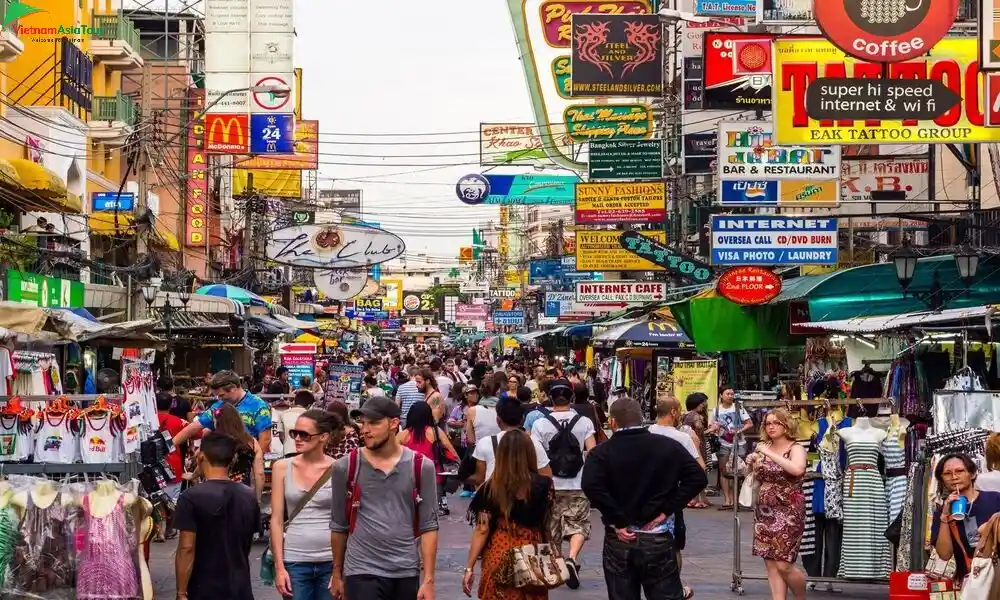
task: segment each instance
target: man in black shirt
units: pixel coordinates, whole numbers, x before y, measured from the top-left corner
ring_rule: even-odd
[[[683,596],[675,537],[676,516],[707,484],[706,472],[680,443],[667,437],[650,433],[643,425],[642,407],[631,399],[620,399],[610,409],[609,422],[614,433],[608,441],[597,446],[588,453],[582,476],[582,488],[593,508],[599,509],[606,529],[604,540],[604,570],[609,600],[640,600],[640,588],[647,598],[680,600]]]
[[[189,401],[174,394],[174,382],[172,378],[167,376],[160,376],[157,380],[157,387],[159,392],[165,392],[171,396],[171,406],[168,413],[186,421],[192,421],[194,417],[191,405]]]
[[[276,379],[270,383],[268,390],[268,394],[290,394],[291,390],[289,379],[289,372],[287,367],[282,366],[277,369],[276,374]]]
[[[236,454],[236,440],[225,435],[213,432],[203,437],[198,458],[205,481],[185,491],[178,500],[173,524],[180,532],[175,562],[177,600],[254,600],[248,555],[260,520],[260,509],[253,489],[229,479],[228,469]]]

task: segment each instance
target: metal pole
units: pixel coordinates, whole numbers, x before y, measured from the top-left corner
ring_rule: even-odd
[[[141,217],[148,207],[149,185],[148,177],[149,165],[149,153],[145,142],[140,139],[138,151],[139,170],[138,175],[138,192],[136,201],[135,214]],[[140,104],[140,117],[138,121],[140,127],[145,127],[152,117],[151,104],[152,106],[151,65],[147,62],[143,68]],[[136,239],[137,256],[141,258],[148,254],[147,241],[147,236],[139,235]],[[141,294],[134,296],[132,300],[138,307],[143,305]],[[152,316],[152,310],[144,314]],[[141,313],[141,309],[136,311],[136,315]]]
[[[170,302],[168,294],[165,302],[164,309],[164,317],[167,341],[166,358],[164,362],[164,367],[165,373],[168,377],[172,377],[172,366],[174,358],[173,348],[172,333],[173,306]]]

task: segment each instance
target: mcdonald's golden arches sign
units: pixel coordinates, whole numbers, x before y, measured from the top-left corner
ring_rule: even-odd
[[[236,154],[245,154],[249,152],[249,116],[245,114],[210,114],[205,114],[205,140],[206,150],[211,153]]]

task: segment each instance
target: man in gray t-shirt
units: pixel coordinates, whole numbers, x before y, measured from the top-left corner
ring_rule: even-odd
[[[352,487],[351,453],[336,461],[332,473],[333,506],[330,525],[335,571],[330,585],[335,598],[375,600],[417,600],[433,593],[438,533],[436,471],[433,460],[421,457],[419,500],[414,507],[414,491],[416,487],[415,461],[419,455],[399,444],[396,437],[399,427],[400,407],[386,397],[378,396],[372,398],[351,415],[359,423],[365,447],[356,451],[354,463],[355,481],[360,492],[352,529],[348,506],[348,489]],[[419,534],[419,549],[414,536]]]

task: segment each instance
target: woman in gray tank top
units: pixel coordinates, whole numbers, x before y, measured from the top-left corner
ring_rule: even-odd
[[[317,409],[311,409],[299,416],[293,428],[286,433],[294,440],[297,455],[274,463],[272,470],[272,512],[270,525],[271,549],[275,563],[275,585],[281,596],[295,600],[331,600],[328,587],[332,573],[332,556],[329,527],[333,498],[329,477],[334,461],[324,453],[325,446],[334,431],[339,431],[343,426],[336,415]],[[316,491],[297,513],[293,514],[315,486]]]

